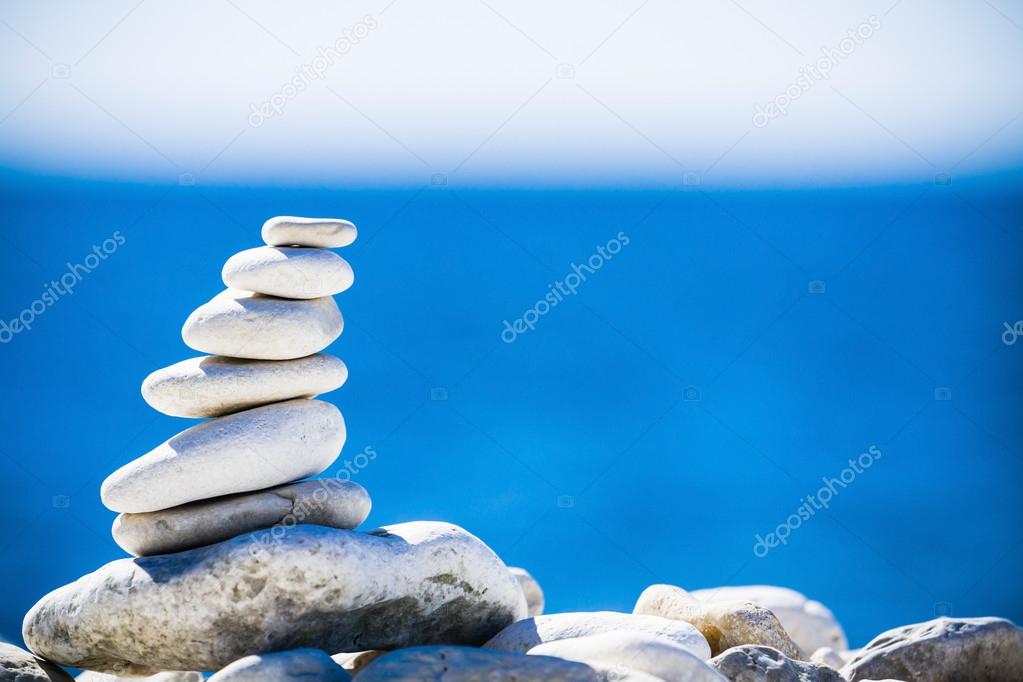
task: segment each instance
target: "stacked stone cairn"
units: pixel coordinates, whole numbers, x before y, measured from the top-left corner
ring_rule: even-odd
[[[182,329],[186,345],[205,354],[154,372],[143,382],[143,398],[159,412],[178,417],[207,418],[111,474],[100,490],[104,504],[117,513],[113,537],[134,558],[118,559],[42,598],[24,618],[23,636],[32,653],[0,642],[0,681],[71,680],[59,664],[84,669],[79,681],[108,682],[148,675],[151,682],[193,682],[212,672],[211,682],[272,682],[277,680],[471,682],[832,682],[891,679],[910,681],[1023,680],[1023,630],[1001,618],[941,618],[884,632],[863,648],[850,650],[843,629],[827,607],[792,590],[770,586],[723,587],[690,592],[672,585],[652,585],[639,596],[632,613],[600,611],[544,615],[544,593],[524,569],[509,568],[479,539],[453,524],[423,521],[356,532],[370,511],[370,496],[359,484],[337,478],[305,479],[323,472],[337,459],[345,440],[345,424],[337,407],[314,398],[341,386],[348,376],[344,362],[322,351],[340,335],[344,322],[332,297],[353,285],[352,268],[331,250],[354,242],[356,227],[344,220],[278,217],[263,225],[264,245],[228,258],[222,274],[227,289],[193,312]]]

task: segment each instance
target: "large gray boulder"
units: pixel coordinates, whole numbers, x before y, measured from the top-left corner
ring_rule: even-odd
[[[35,653],[62,664],[120,674],[143,675],[165,670],[217,670],[246,655],[310,647],[336,652],[358,651],[444,643],[477,646],[526,614],[526,602],[516,581],[501,560],[481,541],[456,525],[417,521],[363,533],[310,525],[296,526],[278,538],[269,531],[258,531],[218,544],[175,554],[115,561],[44,597],[26,616],[22,634]]]
[[[952,618],[942,617],[927,622],[900,627],[887,631],[876,637],[842,668],[843,676],[854,682],[870,679],[895,678],[913,682],[937,682],[947,680],[959,682],[1017,682],[1023,679],[1023,629],[1002,618]]]
[[[72,682],[72,678],[56,666],[44,661],[16,646],[5,642],[0,642],[0,681],[7,682]]]

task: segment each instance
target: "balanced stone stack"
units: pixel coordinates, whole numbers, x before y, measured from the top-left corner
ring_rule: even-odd
[[[25,617],[24,641],[42,659],[104,673],[142,676],[167,671],[215,671],[247,656],[307,647],[333,653],[429,644],[480,644],[527,613],[526,599],[516,577],[484,543],[455,525],[429,522],[399,524],[364,533],[353,531],[370,513],[370,497],[360,485],[336,477],[301,481],[324,471],[337,459],[347,436],[340,410],[314,397],[342,386],[349,372],[341,359],[321,352],[342,334],[343,320],[333,296],[351,287],[354,277],[349,264],[329,249],[347,246],[357,238],[355,226],[344,220],[277,217],[263,224],[264,245],[230,256],[221,273],[227,289],[192,312],[181,332],[187,346],[206,354],[156,371],[144,380],[141,394],[154,409],[172,416],[209,419],[182,432],[111,474],[101,486],[104,505],[120,514],[112,525],[115,542],[136,558],[117,560],[44,597]]]
[[[343,330],[342,316],[332,296],[350,288],[354,279],[350,264],[327,248],[348,246],[355,240],[356,228],[349,221],[273,218],[262,227],[265,246],[245,250],[228,259],[221,274],[227,289],[190,314],[181,333],[188,347],[211,355],[188,359],[152,373],[143,383],[142,395],[153,408],[171,416],[212,418],[184,431],[108,476],[100,492],[105,506],[120,513],[113,525],[115,542],[134,556],[164,554],[209,545],[252,531],[299,520],[339,528],[353,529],[368,516],[370,501],[366,491],[353,482],[296,481],[322,472],[335,461],[346,439],[345,422],[335,405],[310,398],[339,388],[347,378],[347,366],[336,356],[321,353]]]

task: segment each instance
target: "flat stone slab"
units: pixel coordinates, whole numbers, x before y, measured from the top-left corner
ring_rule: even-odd
[[[347,380],[348,370],[344,362],[332,355],[319,353],[310,356],[289,360],[255,360],[215,356],[203,356],[185,360],[152,372],[142,383],[142,394],[147,403],[158,411],[171,416],[199,418],[219,416],[289,399],[312,397],[335,390]]]
[[[322,351],[341,335],[343,328],[343,319],[333,298],[325,297],[303,300],[286,299],[235,289],[227,289],[194,311],[187,319],[182,328],[182,338],[188,347],[203,353],[242,358],[272,360],[285,360],[303,357]]]
[[[354,242],[357,236],[356,226],[344,219],[277,216],[266,221],[262,228],[262,237],[265,243],[271,246],[296,246],[326,248],[338,248],[347,246]]]
[[[313,248],[264,246],[242,251],[229,258],[222,270],[222,280],[227,287],[279,297],[297,299],[309,299],[338,294],[350,288],[354,281],[354,274],[348,262],[330,250]]]
[[[365,533],[301,524],[277,538],[269,531],[258,531],[211,546],[168,555],[114,561],[41,599],[25,617],[23,635],[29,647],[38,655],[62,664],[117,674],[145,675],[164,670],[217,670],[246,655],[309,647],[338,653],[444,643],[477,646],[527,613],[520,587],[499,558],[481,541],[456,525],[416,521]]]
[[[151,512],[219,496],[268,488],[321,473],[337,459],[346,437],[344,420],[335,405],[317,400],[297,399],[255,408],[204,422],[178,434],[148,453],[125,465],[110,475],[101,486],[101,500],[110,510],[129,513]]]
[[[118,545],[133,556],[147,556],[182,551],[220,542],[251,531],[272,528],[274,534],[283,534],[298,523],[311,524],[351,530],[364,522],[371,509],[370,496],[363,487],[353,482],[324,478],[289,484],[251,493],[214,498],[154,512],[119,515],[113,525],[113,536]]]

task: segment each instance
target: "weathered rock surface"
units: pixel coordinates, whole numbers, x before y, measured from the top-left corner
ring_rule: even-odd
[[[960,682],[986,681],[991,682],[1023,680],[1023,630],[1010,621],[999,618],[951,618],[944,617],[921,623],[904,626],[887,631],[876,637],[853,657],[840,672],[853,682],[869,679],[894,678],[915,682],[935,682],[949,680]]]
[[[102,673],[87,671],[80,674],[75,678],[76,682],[201,682],[204,678],[201,672],[163,672],[144,677],[124,677]]]
[[[220,542],[250,531],[274,527],[274,534],[280,534],[300,523],[320,525],[351,530],[362,523],[370,513],[371,501],[366,490],[354,482],[325,478],[290,484],[251,493],[214,498],[154,512],[119,515],[113,525],[113,536],[118,545],[133,556],[146,556],[181,551]]]
[[[321,650],[306,648],[265,654],[247,656],[232,663],[210,677],[210,682],[284,682],[288,681],[323,682],[349,682],[352,676]]]
[[[521,587],[527,603],[528,615],[531,617],[543,614],[545,603],[544,594],[539,584],[531,574],[524,569],[516,567],[510,567],[509,570],[516,579]]]
[[[802,651],[809,654],[821,647],[828,646],[840,651],[848,648],[846,637],[840,625],[830,610],[820,602],[809,599],[797,591],[781,587],[765,585],[750,585],[693,590],[690,594],[701,602],[726,601],[749,601],[768,609],[776,616],[789,636]]]
[[[297,359],[274,361],[245,359],[216,356],[203,356],[182,361],[151,373],[142,383],[142,394],[147,403],[159,412],[177,417],[215,417],[271,403],[297,398],[312,397],[338,389],[348,378],[347,366],[334,355],[320,353]]]
[[[321,351],[337,339],[343,329],[343,319],[333,298],[325,297],[302,300],[286,299],[233,289],[227,289],[194,311],[187,319],[182,328],[182,336],[186,345],[200,352],[231,357],[271,360],[284,360],[304,357]]]
[[[344,420],[335,405],[317,400],[297,399],[260,407],[207,421],[181,432],[145,455],[123,466],[108,477],[100,487],[103,504],[113,511],[133,513],[156,511],[198,500],[271,487],[320,473],[335,460],[344,443],[346,434]]]
[[[708,663],[732,682],[844,682],[843,677],[835,670],[827,666],[790,659],[777,650],[766,646],[745,645],[732,648],[711,659]]]
[[[698,601],[681,588],[675,586],[659,584],[648,587],[640,596],[634,608],[634,613],[653,615],[689,622],[695,626],[708,641],[713,655],[717,655],[730,648],[747,644],[768,646],[777,649],[789,657],[799,659],[805,656],[788,635],[772,611],[751,602],[737,602],[715,601],[704,603]]]
[[[222,271],[222,277],[226,287],[256,292],[273,296],[296,299],[310,299],[337,294],[349,288],[354,283],[354,275],[349,264],[334,252],[315,248],[272,247],[267,246],[245,250],[229,258]]]
[[[341,219],[296,217],[292,216],[279,216],[267,220],[262,227],[262,237],[265,243],[271,246],[297,246],[327,248],[337,248],[347,246],[354,242],[357,236],[357,230],[351,222]]]
[[[624,631],[620,631],[569,639],[558,640],[538,645],[529,651],[529,655],[546,655],[611,668],[622,667],[647,673],[667,682],[726,682],[724,678],[704,661],[673,641],[660,636]]]
[[[842,654],[834,649],[829,647],[822,647],[813,652],[809,659],[811,662],[829,666],[836,669],[840,669],[845,665],[846,661]]]
[[[425,646],[394,651],[378,659],[357,675],[359,682],[401,681],[406,682],[657,682],[657,678],[645,674],[624,669],[602,670],[581,663],[543,656],[536,656],[454,646]]]
[[[42,660],[18,647],[8,643],[0,642],[0,681],[21,682],[72,682],[72,678],[57,666]]]
[[[630,632],[664,637],[703,660],[710,657],[710,648],[706,640],[695,627],[688,623],[649,615],[638,615],[604,611],[600,612],[578,612],[543,615],[522,620],[507,627],[485,644],[486,648],[517,653],[524,653],[543,643],[613,632]]]
[[[312,525],[298,525],[277,538],[269,531],[259,531],[214,545],[169,555],[115,561],[44,597],[26,616],[23,629],[25,641],[39,655],[67,665],[120,674],[144,675],[163,670],[216,670],[248,654],[309,647],[338,652],[444,643],[478,646],[527,612],[520,588],[501,560],[476,537],[449,523],[417,522],[394,525],[367,534]]]

